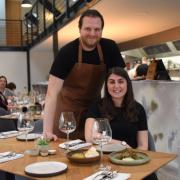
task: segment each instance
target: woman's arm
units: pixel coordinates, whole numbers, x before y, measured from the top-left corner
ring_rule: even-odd
[[[85,138],[86,142],[92,142],[92,127],[95,120],[94,118],[87,118],[85,124]]]
[[[148,150],[148,131],[146,130],[142,131],[138,131],[137,138],[137,145],[138,143],[137,147],[138,149],[147,150]]]
[[[94,118],[88,118],[86,119],[85,128],[85,138],[86,142],[91,142],[92,144],[92,127],[95,120]],[[122,141],[118,140],[112,139],[110,143],[115,144],[121,144]],[[125,144],[127,145],[125,146],[130,148],[131,147],[127,144]]]

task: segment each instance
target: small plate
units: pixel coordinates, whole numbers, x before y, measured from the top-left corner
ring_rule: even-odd
[[[40,134],[30,133],[27,135],[27,140],[30,141],[34,140],[40,137],[41,135]],[[25,134],[22,134],[16,137],[18,141],[19,140],[22,141],[26,141],[26,137]]]
[[[150,160],[149,156],[146,154],[142,152],[135,151],[137,156],[138,156],[139,159],[135,160],[136,159],[132,160],[128,161],[130,160],[123,160],[119,159],[119,156],[123,153],[120,151],[118,152],[114,152],[109,155],[109,157],[112,163],[123,165],[131,166],[144,164],[149,162]]]
[[[120,144],[105,144],[104,146],[103,144],[102,151],[105,153],[109,153],[113,152],[120,151],[124,150],[126,147]],[[96,146],[96,148],[99,152],[100,151],[100,147],[98,146]]]
[[[84,152],[88,150],[86,149],[82,149],[80,150],[72,151],[67,153],[67,158],[72,162],[83,164],[85,164],[97,162],[100,160],[100,155],[95,157],[88,158],[84,157],[85,158],[80,157],[80,158],[73,157],[74,154],[79,153],[84,153]]]
[[[52,161],[48,161],[46,162],[39,162],[31,164],[25,167],[25,173],[28,175],[38,177],[47,177],[57,175],[62,173],[66,171],[67,169],[67,165],[65,163]]]

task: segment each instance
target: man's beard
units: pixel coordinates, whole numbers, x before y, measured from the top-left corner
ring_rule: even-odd
[[[99,40],[94,41],[94,43],[89,43],[88,40],[85,40],[81,38],[81,41],[84,47],[90,49],[92,49],[96,47],[99,41]]]

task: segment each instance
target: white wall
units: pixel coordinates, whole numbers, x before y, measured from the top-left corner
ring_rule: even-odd
[[[26,52],[8,52],[4,51],[6,52],[0,52],[0,75],[4,75],[6,76],[8,81],[10,82],[10,81],[14,82],[17,86],[17,91],[21,90],[25,86],[27,86],[27,67],[26,62],[27,64],[26,57]]]
[[[51,51],[32,51],[30,54],[31,61],[30,65],[31,71],[31,84],[36,84],[38,82],[46,81],[49,79],[47,79],[49,74],[50,68],[52,64],[54,58],[53,56],[53,52]]]
[[[17,91],[21,91],[26,86],[27,88],[27,67],[26,52],[0,52],[0,75],[5,75],[7,78],[8,82],[12,81],[13,82],[17,85]],[[31,78],[31,84],[34,84],[38,82],[46,81],[49,73],[49,71],[53,61],[53,52],[51,51],[33,51],[31,52],[30,53],[30,58]]]

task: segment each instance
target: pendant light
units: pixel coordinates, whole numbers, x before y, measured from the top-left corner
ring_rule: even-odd
[[[23,0],[21,4],[21,7],[28,8],[32,7],[32,5],[30,1],[31,0]]]

